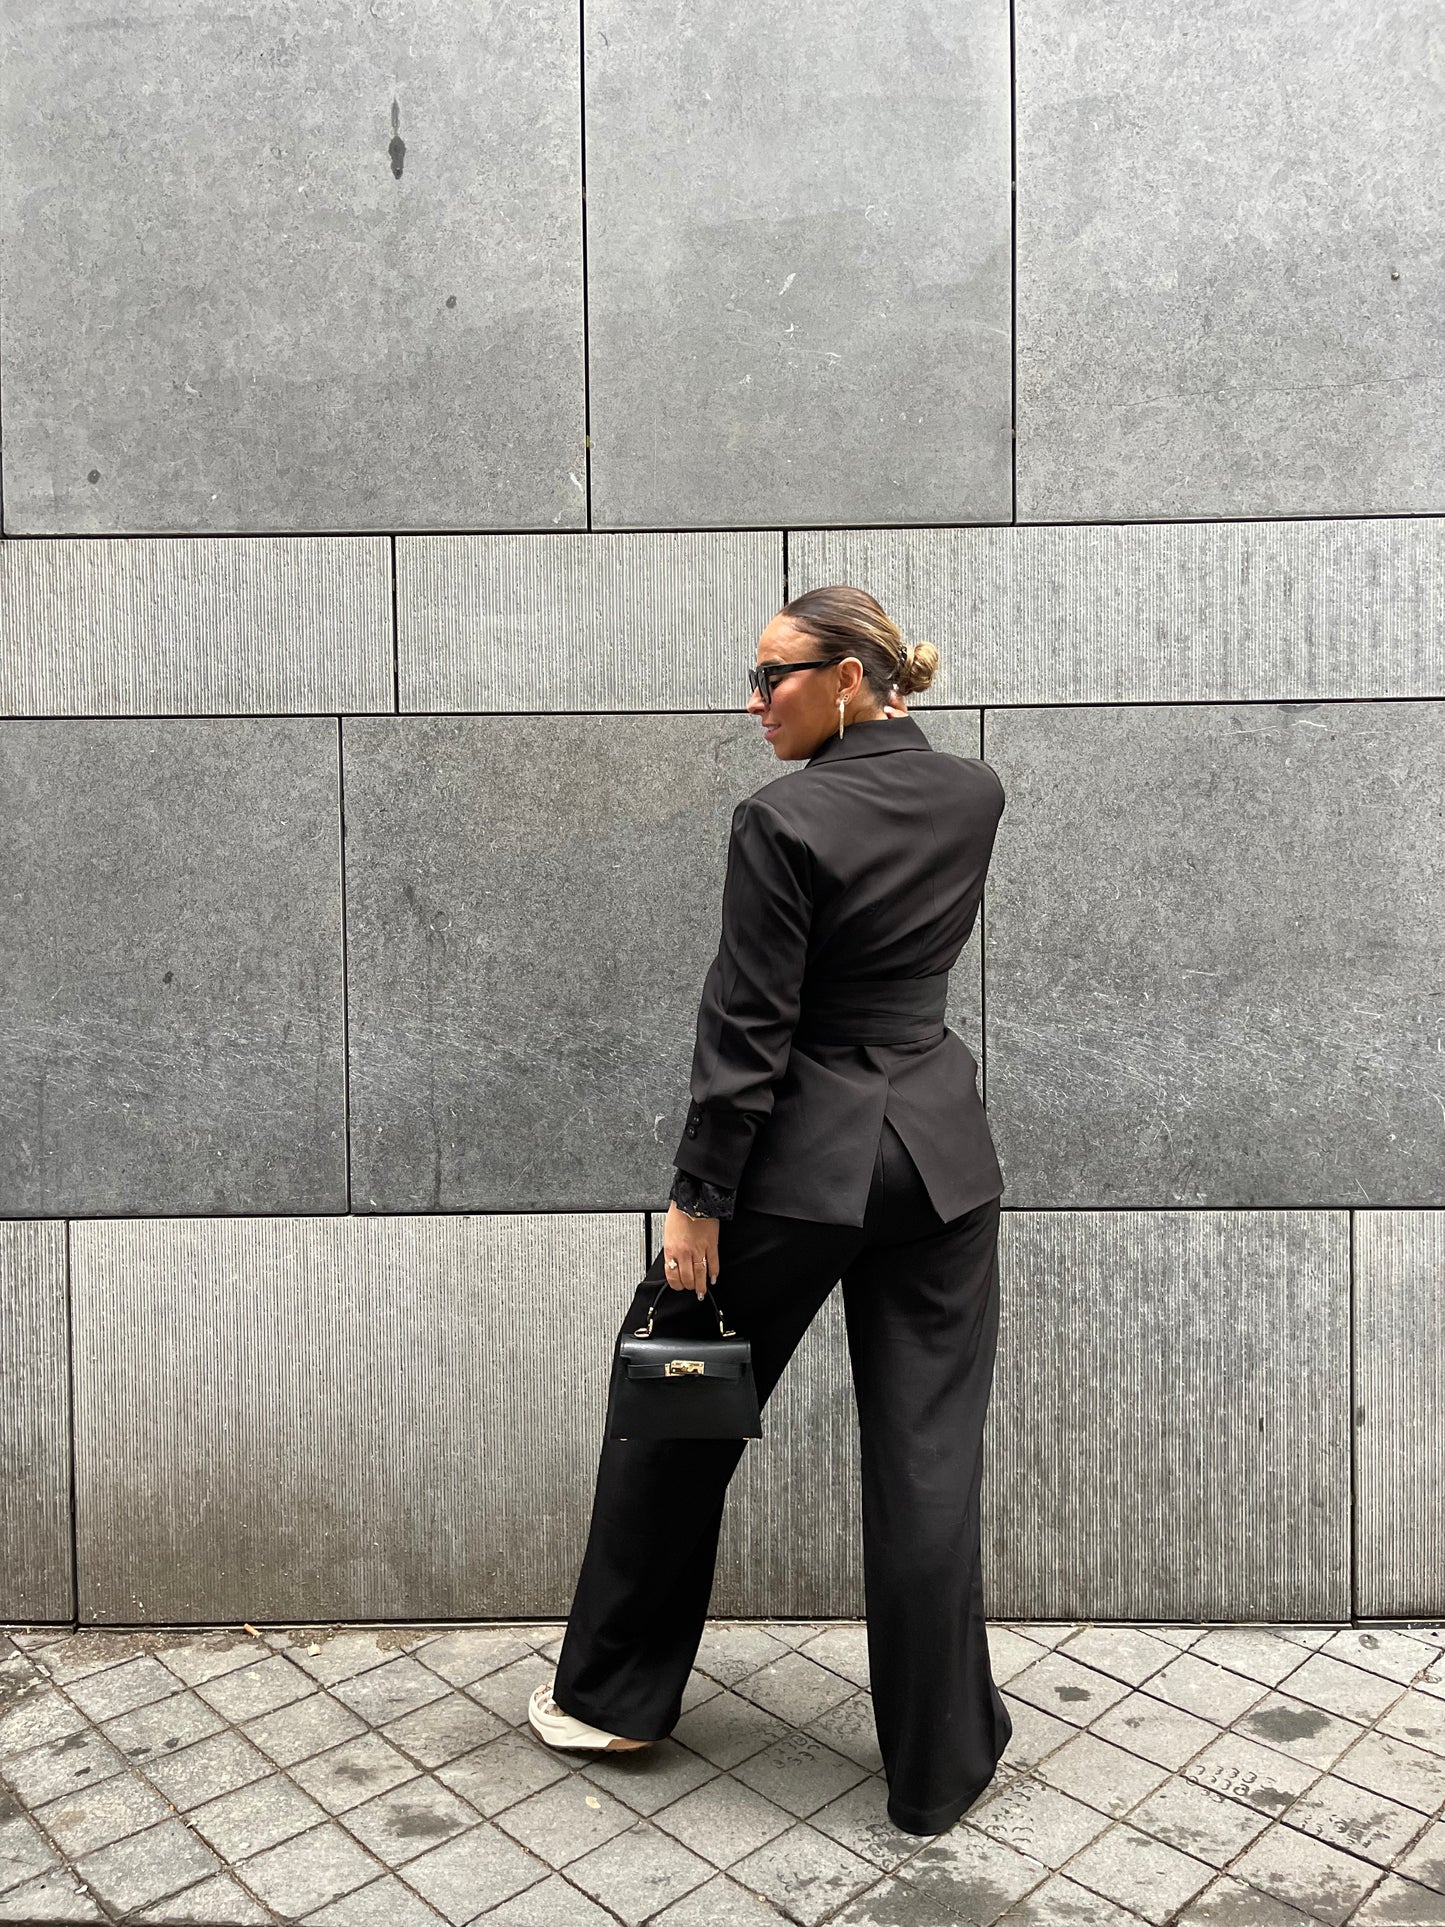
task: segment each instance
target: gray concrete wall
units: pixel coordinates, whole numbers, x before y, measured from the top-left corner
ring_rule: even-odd
[[[1424,0],[1369,10],[1066,0],[677,12],[604,0],[482,15],[456,2],[114,9],[11,9],[0,37],[0,1619],[107,1623],[564,1612],[585,1525],[611,1328],[659,1230],[733,805],[778,770],[741,711],[758,631],[786,596],[830,580],[863,583],[943,662],[916,714],[937,747],[987,757],[1009,794],[981,923],[955,974],[949,1018],[975,1049],[1005,1173],[1002,1330],[984,1492],[989,1608],[1015,1616],[1383,1619],[1445,1614],[1445,1328],[1438,1285],[1445,1230],[1445,525],[1441,20]],[[861,1611],[854,1430],[842,1322],[831,1305],[810,1334],[739,1474],[725,1530],[718,1610],[807,1616]]]

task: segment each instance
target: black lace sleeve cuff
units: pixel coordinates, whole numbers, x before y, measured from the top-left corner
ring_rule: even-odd
[[[729,1220],[733,1215],[736,1189],[726,1189],[681,1170],[676,1170],[669,1196],[685,1214],[695,1217],[706,1216]]]

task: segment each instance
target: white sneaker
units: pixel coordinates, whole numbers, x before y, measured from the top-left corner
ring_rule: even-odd
[[[552,1701],[551,1692],[556,1680],[554,1675],[553,1679],[534,1690],[529,1702],[529,1722],[534,1732],[550,1748],[607,1751],[629,1751],[641,1749],[652,1742],[634,1740],[609,1733],[566,1714]]]

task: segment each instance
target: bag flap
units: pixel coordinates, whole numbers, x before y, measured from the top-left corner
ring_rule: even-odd
[[[656,1336],[650,1338],[628,1335],[619,1339],[619,1352],[629,1378],[681,1378],[694,1377],[739,1379],[751,1368],[751,1347],[746,1339],[701,1339],[692,1341]]]

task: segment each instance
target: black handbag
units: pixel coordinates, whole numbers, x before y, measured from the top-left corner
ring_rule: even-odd
[[[727,1328],[717,1299],[707,1292],[717,1318],[718,1336],[694,1337],[653,1334],[657,1303],[670,1288],[664,1281],[651,1303],[646,1326],[619,1335],[613,1362],[606,1425],[607,1437],[616,1439],[725,1438],[761,1438],[760,1411],[749,1341]]]

